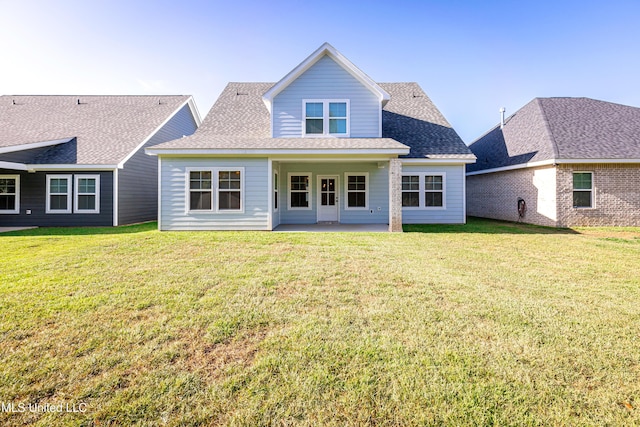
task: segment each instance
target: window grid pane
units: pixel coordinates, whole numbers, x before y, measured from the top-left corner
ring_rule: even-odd
[[[592,173],[573,173],[573,190],[592,190]]]
[[[405,191],[418,191],[419,189],[419,185],[420,177],[418,176],[403,176],[402,179],[402,190]]]
[[[442,192],[426,192],[425,195],[425,206],[430,207],[442,207],[443,205],[443,197]]]
[[[405,207],[419,207],[419,192],[403,192],[402,195],[402,206]]]
[[[441,191],[443,188],[443,177],[441,176],[436,175],[434,176],[425,176],[425,190]]]

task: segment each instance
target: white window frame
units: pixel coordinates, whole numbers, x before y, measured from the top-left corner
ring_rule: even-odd
[[[0,179],[15,179],[15,193],[4,193],[6,194],[15,196],[15,205],[14,209],[0,209],[0,214],[20,214],[20,175],[0,175]]]
[[[100,175],[90,175],[78,174],[74,176],[74,213],[84,214],[87,213],[96,214],[100,213]],[[78,201],[80,195],[95,195],[95,209],[80,209]],[[80,194],[79,187],[79,179],[95,179],[95,193],[84,193]]]
[[[245,167],[187,167],[185,170],[185,213],[190,214],[240,214],[244,213],[245,205]],[[190,209],[190,172],[210,172],[212,177],[211,200],[211,209]],[[240,191],[240,209],[236,210],[226,209],[219,209],[219,203],[220,198],[218,193],[228,191],[228,189],[219,189],[219,172],[240,172],[240,189],[231,191]]]
[[[279,172],[274,170],[273,195],[274,199],[273,210],[274,212],[278,212],[279,210],[280,201],[278,197],[279,197],[279,188],[281,184],[280,181],[279,176]]]
[[[72,213],[73,180],[71,174],[47,174],[46,177],[46,199],[45,214],[68,214]],[[66,209],[51,209],[50,198],[54,195],[65,195],[65,193],[50,193],[50,184],[52,179],[67,179],[67,205]]]
[[[369,172],[345,172],[345,179],[344,177],[345,185],[345,196],[344,209],[349,211],[354,210],[369,210]],[[365,191],[364,189],[365,197],[365,207],[350,207],[348,199],[350,192],[363,192],[359,190],[349,190],[348,186],[349,186],[348,180],[350,176],[365,176]]]
[[[402,206],[403,210],[446,210],[446,172],[407,172],[402,174],[402,176],[418,176],[419,178],[419,199],[419,206],[412,207],[410,206]],[[426,206],[426,198],[425,194],[427,191],[432,192],[442,192],[443,202],[443,206]],[[427,190],[425,183],[425,176],[442,176],[442,190]]]
[[[589,209],[596,209],[595,190],[595,175],[594,171],[581,171],[576,170],[572,172],[572,205],[573,209],[578,209],[582,210]],[[575,190],[573,187],[574,173],[587,173],[591,175],[591,189],[588,190],[586,189]],[[590,195],[591,206],[586,207],[579,207],[573,205],[573,193],[576,191],[580,191],[584,192],[589,191]]]
[[[186,213],[215,213],[215,206],[214,193],[216,186],[216,182],[215,174],[213,169],[208,167],[188,167],[184,170],[186,171],[185,176],[185,209]],[[190,176],[191,172],[207,172],[211,173],[211,184],[212,188],[209,190],[211,194],[211,209],[191,209],[191,199]]]
[[[244,213],[244,206],[245,208],[244,198],[245,190],[244,192],[245,171],[245,167],[221,167],[217,168],[214,168],[215,175],[214,179],[215,187],[215,201],[213,201],[213,205],[215,208],[215,212],[224,214],[231,213],[235,214],[240,213]],[[220,200],[219,193],[228,191],[240,191],[240,209],[220,209],[219,204]],[[240,189],[221,189],[219,185],[219,172],[240,172]]]
[[[287,176],[287,202],[288,210],[312,210],[313,206],[313,189],[312,172],[289,172]],[[307,176],[309,184],[307,191],[305,191],[309,193],[308,197],[309,207],[291,207],[291,193],[294,192],[298,193],[303,191],[291,189],[291,176]]]
[[[306,138],[349,137],[350,135],[350,99],[302,99],[302,136]],[[306,134],[306,103],[323,103],[323,133],[313,134]],[[330,127],[329,122],[330,119],[329,114],[329,103],[346,103],[346,133],[330,133],[329,131]]]

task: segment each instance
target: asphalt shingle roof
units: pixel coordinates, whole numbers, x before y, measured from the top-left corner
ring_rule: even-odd
[[[576,159],[590,160],[597,159],[640,159],[640,108],[586,98],[536,98],[505,120],[503,130],[498,125],[469,146],[477,157],[477,163],[466,166],[469,172],[547,160]]]
[[[276,149],[381,149],[385,148],[394,149],[411,147],[409,157],[462,158],[472,157],[471,153],[464,143],[431,101],[416,83],[379,83],[381,87],[390,94],[391,98],[383,110],[383,138],[306,138],[303,145],[300,138],[271,138],[271,121],[269,112],[261,97],[275,83],[229,83],[220,96],[197,131],[191,136],[159,145],[155,149]]]
[[[33,150],[37,155],[28,163],[51,164],[82,164],[111,165],[119,163],[140,144],[184,103],[191,97],[189,96],[16,96],[0,96],[0,148],[63,139],[76,138],[69,143],[53,146],[47,150]]]

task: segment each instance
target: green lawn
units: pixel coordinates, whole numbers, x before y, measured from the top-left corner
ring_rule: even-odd
[[[155,223],[114,229],[39,229],[0,235],[0,404],[0,425],[230,425],[439,426],[640,425],[640,229],[599,229],[561,230],[473,219],[466,226],[410,226],[401,234],[374,233],[156,232]],[[67,405],[85,412],[20,411],[20,405]]]

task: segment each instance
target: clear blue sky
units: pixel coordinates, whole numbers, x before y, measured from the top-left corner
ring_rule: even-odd
[[[277,81],[324,42],[329,42],[377,82],[414,81],[419,83],[468,144],[498,123],[501,105],[511,114],[534,97],[559,96],[585,96],[640,107],[640,1],[454,1],[376,1],[311,1],[69,0],[0,0],[0,94],[192,94],[204,116],[228,81]]]

